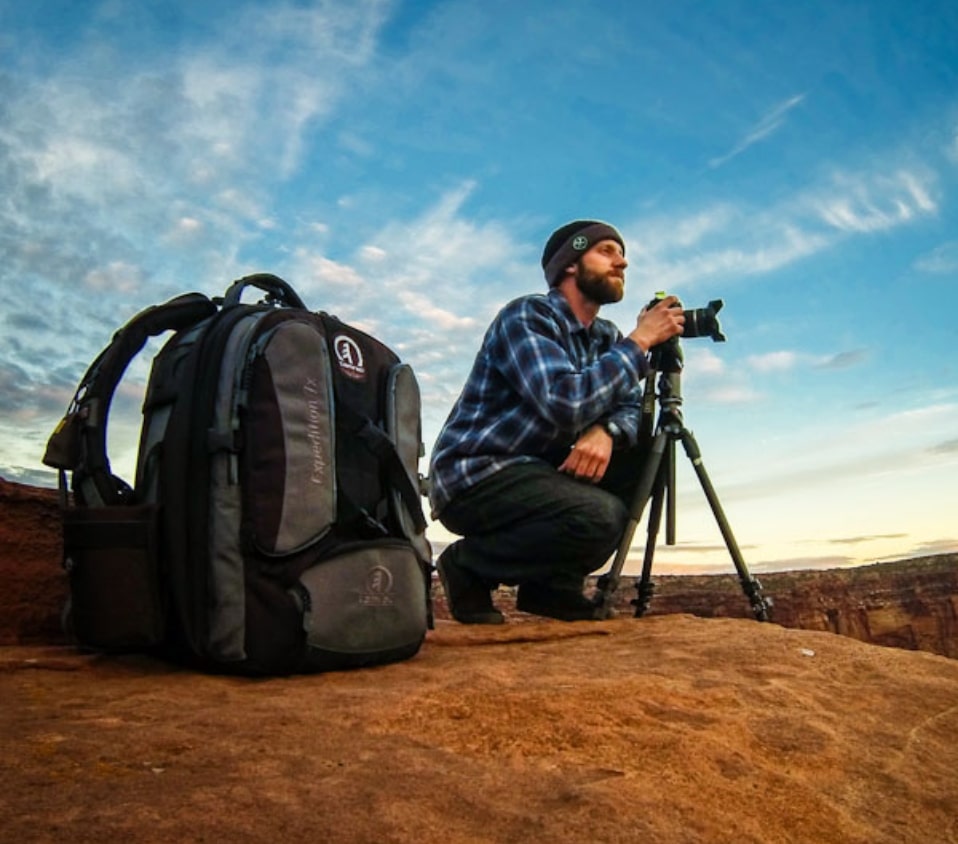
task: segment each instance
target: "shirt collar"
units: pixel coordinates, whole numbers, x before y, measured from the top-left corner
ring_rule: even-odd
[[[570,332],[585,332],[587,335],[590,331],[580,322],[573,312],[569,303],[563,294],[556,288],[551,288],[548,292],[548,298],[556,310],[565,320]]]

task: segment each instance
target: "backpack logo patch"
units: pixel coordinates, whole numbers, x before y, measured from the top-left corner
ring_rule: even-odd
[[[394,605],[393,587],[394,583],[393,576],[389,569],[380,565],[375,565],[367,573],[363,588],[359,597],[360,603],[365,606],[385,607]]]
[[[348,377],[354,380],[361,381],[366,380],[366,372],[362,350],[354,340],[346,335],[340,334],[334,338],[333,345],[335,356],[340,370]]]

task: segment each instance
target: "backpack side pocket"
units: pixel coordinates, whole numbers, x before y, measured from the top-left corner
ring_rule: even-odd
[[[154,505],[67,509],[63,513],[64,565],[69,578],[70,598],[67,623],[71,633],[81,645],[104,650],[136,649],[156,645],[163,641],[165,629],[165,608],[161,593],[157,544],[158,508]]]

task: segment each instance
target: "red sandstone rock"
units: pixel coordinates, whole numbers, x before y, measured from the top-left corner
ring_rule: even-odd
[[[922,844],[958,841],[958,662],[936,655],[868,645],[847,637],[737,619],[705,619],[675,614],[595,623],[536,621],[477,630],[440,619],[417,656],[404,662],[359,671],[259,680],[198,674],[142,657],[90,657],[69,648],[0,647],[0,839],[12,842],[307,842],[421,844],[637,842],[705,844]]]
[[[0,478],[0,644],[35,643],[56,643],[64,641],[60,621],[60,614],[67,592],[66,578],[61,565],[62,539],[57,492],[8,482]]]
[[[631,583],[622,583],[623,617],[609,622],[566,624],[516,614],[507,589],[499,597],[514,623],[497,628],[465,628],[441,615],[416,658],[360,671],[260,680],[198,674],[142,656],[94,656],[67,648],[22,643],[60,640],[58,617],[64,594],[55,493],[0,483],[0,636],[0,704],[0,838],[16,842],[317,841],[457,844],[461,842],[638,842],[920,844],[958,840],[958,661],[900,648],[954,648],[954,558],[868,567],[861,570],[764,576],[779,623],[686,615],[749,616],[736,578],[662,578],[648,617],[630,619]],[[883,638],[898,648],[873,647],[849,637]]]

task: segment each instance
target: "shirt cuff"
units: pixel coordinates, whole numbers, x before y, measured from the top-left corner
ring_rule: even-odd
[[[641,380],[649,372],[650,366],[648,358],[639,346],[632,340],[628,338],[624,338],[614,345],[611,350],[619,354],[626,366],[631,370],[635,377],[635,380]]]

